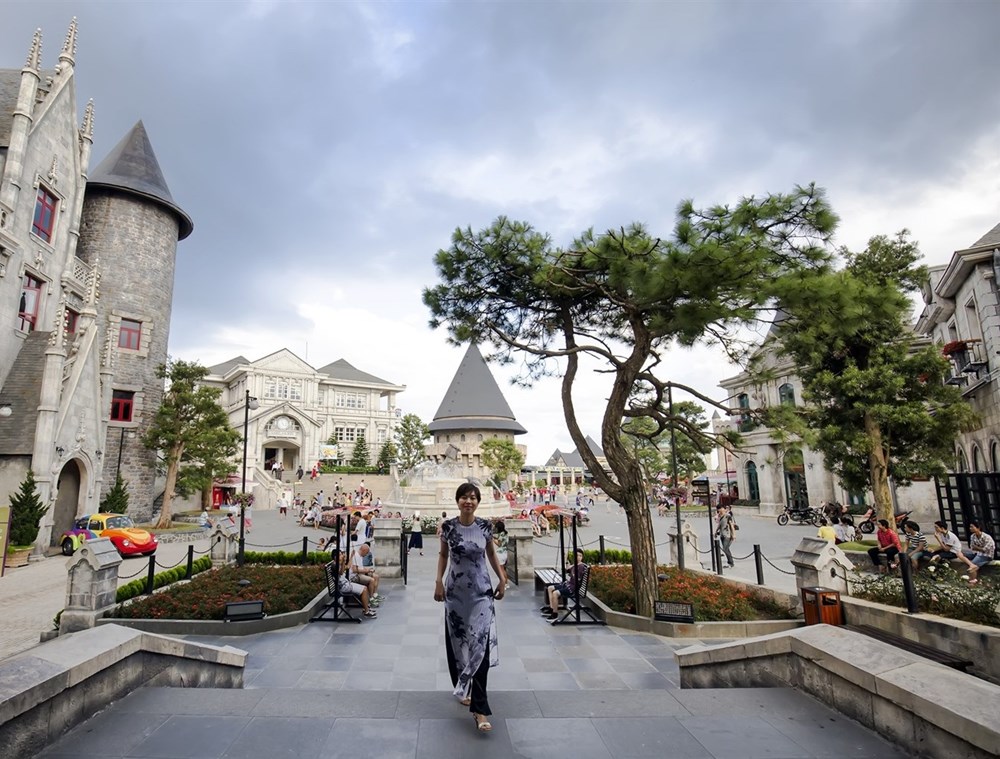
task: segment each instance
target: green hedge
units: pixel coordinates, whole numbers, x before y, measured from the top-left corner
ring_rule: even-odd
[[[604,553],[605,564],[631,564],[632,560],[632,556],[630,550],[620,549],[606,549]],[[584,557],[584,562],[589,565],[595,565],[600,564],[600,551],[597,549],[583,549]],[[572,551],[569,551],[566,558],[567,564],[572,565],[573,561]]]
[[[143,577],[131,581],[118,588],[116,594],[116,602],[120,603],[124,601],[146,593],[147,578]],[[154,589],[160,588],[186,578],[186,563],[154,575],[153,582]],[[192,562],[192,576],[205,571],[211,568],[212,562],[210,556],[204,556]]]
[[[302,551],[253,552],[247,551],[244,555],[245,564],[282,565],[302,565]],[[332,553],[320,551],[313,551],[306,554],[306,563],[310,565],[324,565],[332,560]]]

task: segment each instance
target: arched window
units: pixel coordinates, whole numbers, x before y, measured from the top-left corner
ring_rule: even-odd
[[[779,402],[782,405],[788,405],[792,406],[796,405],[794,387],[789,383],[785,383],[778,388]]]
[[[749,500],[754,501],[760,501],[760,493],[757,469],[755,462],[749,460],[745,466]]]
[[[461,434],[460,438],[460,442],[466,442],[466,436],[465,434]]]
[[[483,436],[482,434],[478,434],[478,441],[481,442],[484,440]]]
[[[980,449],[978,445],[974,445],[972,453],[972,465],[973,463],[972,471],[977,473],[984,471]]]
[[[990,450],[990,457],[991,471],[996,472],[1000,471],[1000,447],[996,441],[991,443]]]
[[[960,473],[965,473],[969,471],[968,462],[965,453],[960,447],[957,452],[958,454],[957,466]]]
[[[749,412],[750,406],[750,401],[749,397],[746,393],[742,393],[737,397],[740,414],[739,431],[744,432],[751,431],[754,427],[753,421]]]

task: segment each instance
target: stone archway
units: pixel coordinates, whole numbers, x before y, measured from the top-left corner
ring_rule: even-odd
[[[77,460],[71,459],[64,466],[57,479],[57,495],[53,510],[53,524],[50,537],[50,545],[57,546],[63,532],[72,528],[77,515],[77,510],[79,505],[82,474]]]

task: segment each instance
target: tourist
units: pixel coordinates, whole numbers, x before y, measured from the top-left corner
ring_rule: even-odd
[[[494,530],[494,542],[498,559],[506,574],[506,566],[508,557],[509,535],[502,520],[498,520],[495,525]]]
[[[869,549],[868,553],[877,572],[882,572],[881,557],[884,553],[886,559],[887,569],[895,569],[898,565],[898,556],[902,551],[902,546],[898,535],[895,530],[890,528],[888,520],[878,519],[879,526],[876,534],[877,546]]]
[[[494,599],[503,599],[507,577],[497,557],[490,522],[475,515],[481,499],[480,489],[471,483],[462,483],[455,493],[460,516],[444,521],[441,534],[434,599],[445,604],[446,654],[455,697],[464,705],[469,706],[479,731],[486,732],[493,728],[489,720],[491,713],[487,695],[487,679],[489,668],[498,664],[497,638]],[[499,580],[495,592],[491,587],[488,567],[492,567]]]
[[[421,524],[420,511],[415,511],[412,520],[410,536],[407,548],[407,554],[411,550],[415,548],[419,551],[419,555],[423,555],[422,525]]]
[[[296,480],[300,483],[304,475],[304,470],[301,464],[297,467],[296,476]]]
[[[970,533],[969,542],[970,549],[963,549],[962,554],[970,560],[974,566],[970,571],[970,585],[978,584],[978,570],[993,560],[996,551],[994,538],[983,531],[978,521],[969,521],[969,528]]]
[[[732,543],[735,539],[735,521],[728,507],[721,504],[716,507],[717,515],[717,525],[716,536],[719,541],[722,550],[726,557],[728,566],[731,568],[735,566],[733,557],[730,548]]]
[[[825,517],[820,518],[820,525],[816,536],[821,539],[826,540],[830,543],[835,543],[837,538],[836,530],[830,525]]]
[[[378,606],[381,602],[381,597],[378,593],[379,576],[371,566],[366,565],[365,558],[371,554],[370,547],[367,543],[360,543],[352,553],[349,568],[349,578],[351,582],[363,585],[369,590],[369,598],[371,605]]]
[[[920,560],[926,556],[930,556],[927,541],[920,529],[919,525],[911,520],[907,520],[904,524],[904,532],[906,537],[907,545],[906,553],[914,570],[918,569]]]
[[[547,587],[547,593],[548,605],[541,607],[542,615],[553,621],[557,616],[562,600],[572,597],[576,592],[577,584],[582,578],[583,572],[588,568],[584,561],[584,553],[583,549],[577,549],[575,553],[576,563],[570,569],[564,582]]]
[[[934,535],[939,544],[940,548],[932,553],[930,561],[933,565],[943,559],[949,560],[958,559],[965,563],[972,574],[977,569],[970,559],[965,556],[962,550],[960,541],[956,534],[949,530],[946,522],[939,520],[934,523]]]
[[[284,520],[287,516],[288,506],[288,502],[283,493],[279,498],[277,505],[279,513],[279,520]]]

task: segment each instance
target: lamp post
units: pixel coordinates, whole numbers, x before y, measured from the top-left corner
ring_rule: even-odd
[[[240,527],[238,551],[238,565],[242,567],[244,563],[245,541],[245,524],[246,490],[247,448],[249,413],[251,409],[255,410],[260,407],[257,398],[251,396],[248,389],[245,394],[245,407],[243,435],[242,479],[241,488],[240,519]]]
[[[678,568],[682,573],[685,569],[684,554],[684,547],[682,541],[680,508],[681,504],[677,492],[678,480],[676,446],[675,427],[673,420],[672,385],[668,385],[668,413],[671,418],[670,436],[671,442],[672,472],[672,481],[673,497],[675,501],[675,513],[677,537],[677,558]]]

